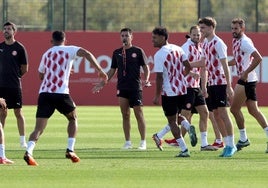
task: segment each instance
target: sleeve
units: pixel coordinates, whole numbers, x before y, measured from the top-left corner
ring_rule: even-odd
[[[221,40],[219,40],[215,46],[215,49],[218,55],[218,58],[221,59],[227,58],[227,47],[223,41]]]
[[[241,49],[242,51],[247,53],[250,54],[251,54],[255,51],[257,51],[257,50],[254,45],[252,41],[253,40],[248,39],[250,40],[243,40],[241,44]]]
[[[188,46],[186,42],[185,44],[183,44],[181,48],[182,48],[182,49],[188,58],[189,56],[189,44]]]
[[[45,66],[46,53],[44,54],[43,55],[40,62],[38,70],[38,72],[43,73],[45,73],[45,68],[44,64]]]
[[[162,56],[161,54],[157,52],[154,56],[154,66],[153,71],[156,72],[163,72],[163,65],[164,61]]]
[[[20,51],[20,60],[19,61],[21,65],[25,65],[28,64],[28,55],[26,49],[23,45],[19,45],[21,46]]]
[[[111,68],[117,69],[118,67],[116,55],[116,51],[114,51],[112,57]]]
[[[186,53],[183,49],[184,48],[180,48],[180,50],[182,57],[182,61],[188,60],[188,55]]]

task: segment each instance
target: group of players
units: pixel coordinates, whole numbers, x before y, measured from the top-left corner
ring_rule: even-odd
[[[157,147],[162,151],[163,149],[162,145],[164,135],[171,130],[175,139],[165,140],[167,144],[179,146],[182,150],[176,157],[190,157],[190,153],[184,141],[183,137],[188,130],[192,146],[196,146],[197,140],[196,134],[194,128],[190,129],[191,118],[194,111],[198,112],[200,117],[199,122],[199,126],[201,137],[201,151],[214,151],[224,147],[220,157],[231,157],[238,151],[245,147],[249,146],[250,142],[247,136],[244,117],[241,110],[243,104],[246,104],[248,111],[257,121],[261,125],[268,138],[268,133],[267,120],[258,107],[256,93],[257,76],[254,69],[261,63],[262,58],[252,41],[245,33],[245,21],[240,18],[234,18],[231,23],[231,29],[233,37],[232,45],[233,59],[227,60],[227,47],[223,40],[217,36],[215,32],[216,26],[216,20],[211,17],[206,17],[199,19],[198,24],[190,28],[190,32],[187,36],[188,40],[183,44],[181,48],[173,46],[167,42],[167,34],[166,28],[158,28],[153,35],[153,43],[159,36],[166,38],[166,41],[159,45],[155,41],[155,46],[160,48],[154,58],[155,68],[154,70],[159,76],[165,78],[157,83],[162,85],[162,104],[168,123],[163,129],[153,135],[153,139]],[[208,144],[207,137],[207,125],[209,117],[212,121],[216,139],[212,145]],[[170,67],[166,66],[167,62],[175,58],[184,65],[184,71],[181,67],[176,70],[182,74],[174,75],[174,67]],[[237,143],[234,142],[234,127],[228,112],[228,106],[230,106],[230,110],[234,117],[240,133],[240,137]],[[230,77],[229,66],[235,66],[239,78],[233,90]],[[181,78],[180,83],[180,98],[173,99],[177,93],[172,91],[172,86],[177,87],[172,80],[174,76]],[[172,99],[175,107],[180,110],[178,115],[171,111]],[[162,55],[165,59],[158,61],[161,57]],[[190,72],[184,77],[186,70]],[[179,53],[178,57],[172,56]],[[178,127],[180,123],[182,131]],[[264,152],[268,153],[268,149]],[[186,86],[187,92],[185,90]]]
[[[193,148],[198,143],[195,128],[191,123],[191,116],[197,112],[199,116],[199,127],[201,138],[201,151],[215,151],[223,147],[220,157],[231,157],[238,151],[251,144],[247,136],[244,117],[241,110],[243,104],[246,104],[248,111],[259,123],[268,138],[268,129],[267,120],[258,107],[256,93],[257,77],[255,69],[261,62],[262,58],[252,41],[245,33],[245,21],[240,18],[234,18],[231,23],[231,29],[233,37],[233,59],[227,60],[227,47],[222,39],[215,34],[216,20],[211,17],[205,17],[198,20],[198,25],[192,26],[186,42],[181,47],[168,42],[168,30],[164,27],[156,27],[152,32],[152,42],[154,47],[159,49],[154,56],[154,71],[156,75],[155,95],[152,102],[157,105],[161,102],[164,113],[167,119],[168,123],[163,129],[153,135],[153,139],[157,147],[162,151],[163,138],[166,133],[172,132],[174,139],[164,140],[169,144],[179,146],[181,150],[177,157],[191,157],[184,136],[188,131]],[[40,136],[43,132],[51,115],[57,110],[68,119],[68,138],[65,156],[75,163],[81,161],[74,151],[75,139],[77,131],[77,122],[76,107],[70,95],[68,86],[71,69],[74,60],[77,56],[86,58],[96,68],[102,81],[94,86],[93,93],[98,93],[111,78],[117,73],[118,80],[117,87],[117,94],[122,115],[125,140],[124,150],[132,148],[132,144],[130,140],[130,108],[134,109],[141,137],[139,150],[146,150],[145,129],[145,122],[142,109],[142,96],[140,76],[140,66],[145,71],[145,86],[150,86],[149,78],[150,72],[145,57],[144,51],[140,48],[132,46],[132,32],[130,28],[125,28],[119,33],[124,46],[114,51],[111,69],[106,74],[89,51],[77,46],[65,46],[66,37],[64,32],[55,30],[52,34],[52,47],[43,54],[38,70],[42,81],[39,92],[35,129],[30,135],[28,143],[25,142],[24,126],[19,126],[22,147],[26,147],[26,151],[23,157],[27,164],[35,166],[39,164],[33,159],[33,151]],[[13,108],[17,118],[21,116],[21,123],[18,118],[18,124],[24,124],[24,118],[21,112],[21,88],[20,77],[28,71],[27,54],[22,44],[13,39],[16,32],[15,24],[8,22],[4,26],[4,32],[5,42],[1,43],[0,57],[1,61],[0,93],[1,117],[7,117],[7,108]],[[6,72],[11,64],[6,62],[21,61],[11,69],[16,73],[10,78],[15,78],[17,87],[14,91],[10,89],[7,81]],[[0,164],[13,164],[11,160],[7,159],[5,155],[4,134],[2,125],[0,125]],[[207,138],[207,132],[208,118],[212,121],[216,141],[210,145]],[[228,66],[236,66],[237,74],[239,78],[233,90]],[[238,127],[240,135],[237,143],[235,145],[234,127],[228,112],[229,105]],[[23,61],[17,58],[19,53],[22,57]],[[1,118],[1,122],[4,127],[4,118]],[[268,149],[264,152],[268,153]]]

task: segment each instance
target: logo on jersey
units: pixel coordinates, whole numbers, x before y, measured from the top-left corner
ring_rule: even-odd
[[[132,53],[132,57],[135,58],[137,57],[137,54],[136,53]]]
[[[12,55],[15,56],[17,55],[17,51],[12,51]]]

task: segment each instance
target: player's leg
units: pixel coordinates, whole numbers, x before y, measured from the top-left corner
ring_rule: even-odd
[[[132,147],[130,135],[131,126],[130,121],[130,113],[129,101],[128,99],[123,97],[119,97],[119,102],[122,118],[122,122],[123,130],[125,138],[125,146],[124,144],[123,149],[131,149]]]

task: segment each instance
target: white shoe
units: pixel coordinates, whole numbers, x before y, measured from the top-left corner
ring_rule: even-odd
[[[20,144],[21,148],[27,148],[27,143],[25,142],[21,142]]]
[[[125,143],[123,147],[122,148],[122,149],[127,150],[128,149],[132,149],[132,145],[128,143]]]
[[[138,146],[138,150],[146,150],[147,149],[146,144],[147,143],[141,143],[139,147]]]

